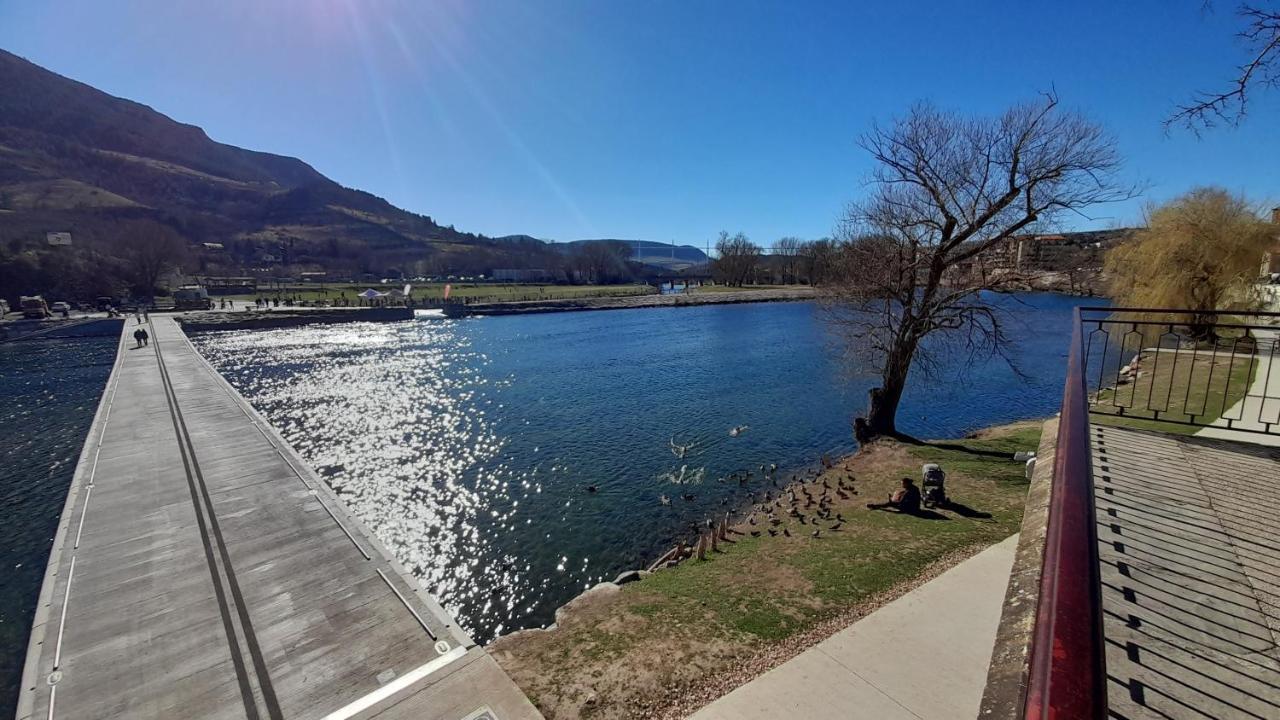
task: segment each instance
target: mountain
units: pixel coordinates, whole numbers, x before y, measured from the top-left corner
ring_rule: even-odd
[[[12,254],[43,247],[46,232],[71,231],[77,251],[84,247],[117,259],[127,255],[129,238],[140,222],[161,223],[190,246],[198,272],[239,272],[264,262],[333,270],[340,273],[423,273],[450,270],[477,271],[496,262],[511,264],[502,254],[509,251],[485,238],[440,225],[430,217],[405,211],[374,195],[341,186],[299,159],[239,148],[210,139],[201,128],[178,122],[144,105],[106,94],[0,49],[0,248]],[[215,252],[201,243],[222,245]]]
[[[562,250],[571,252],[582,244],[603,242],[625,244],[630,250],[630,260],[666,271],[679,272],[690,268],[707,264],[710,260],[703,250],[689,245],[677,245],[652,241],[609,239],[589,239],[556,244]]]

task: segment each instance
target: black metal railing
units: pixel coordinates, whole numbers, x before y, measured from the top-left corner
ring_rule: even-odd
[[[1096,421],[1107,422],[1110,417],[1128,422],[1220,427],[1249,433],[1280,434],[1280,313],[1253,311],[1198,311],[1140,308],[1081,308],[1085,378],[1090,389],[1089,410]]]
[[[1023,709],[1024,720],[1106,717],[1107,704],[1097,535],[1092,472],[1090,422],[1136,423],[1157,428],[1164,423],[1201,426],[1213,425],[1246,432],[1280,434],[1280,313],[1251,311],[1193,311],[1168,309],[1088,307],[1076,309],[1055,450],[1043,558]]]

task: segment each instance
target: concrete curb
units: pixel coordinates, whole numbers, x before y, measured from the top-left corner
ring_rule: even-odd
[[[1020,537],[1009,581],[978,717],[985,719],[1011,720],[1021,717],[1024,705],[1030,654],[1039,594],[1059,419],[1055,417],[1044,422],[1020,532]]]

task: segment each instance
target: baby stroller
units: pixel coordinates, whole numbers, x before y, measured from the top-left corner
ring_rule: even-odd
[[[945,473],[939,465],[932,463],[922,465],[922,502],[926,509],[946,505],[948,501],[945,491]]]

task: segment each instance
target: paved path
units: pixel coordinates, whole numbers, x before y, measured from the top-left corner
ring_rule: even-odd
[[[151,345],[138,349],[125,340],[75,474],[51,556],[32,633],[17,718],[441,718],[536,718],[539,714],[491,658],[468,637],[341,504],[258,414],[198,355],[171,318],[151,320]],[[126,322],[125,337],[137,327]]]
[[[976,717],[982,697],[992,650],[1018,539],[1016,534],[882,608],[805,652],[723,697],[691,716],[691,720],[775,720],[783,718],[803,718],[807,720],[951,720]]]
[[[1211,426],[1197,432],[1195,436],[1234,440],[1274,446],[1280,446],[1280,331],[1256,329],[1252,332],[1258,340],[1257,366],[1254,372],[1254,378],[1244,398],[1231,407]],[[1255,431],[1251,432],[1228,429],[1226,418],[1230,418],[1232,427]]]
[[[1280,538],[1276,520],[1280,515],[1280,449],[1094,425],[1092,432],[1110,717],[1131,720],[1178,718],[1280,718]]]

